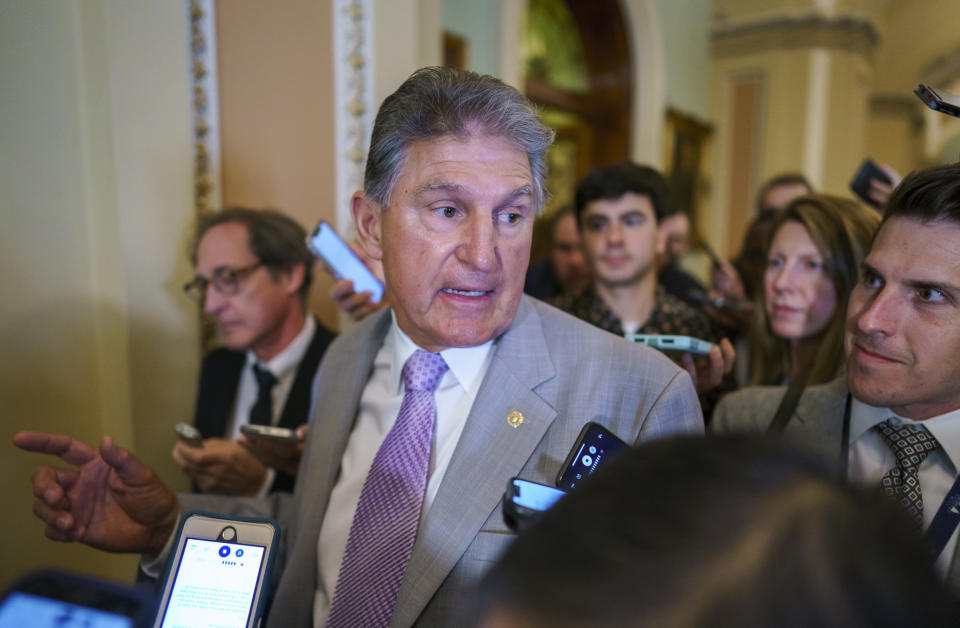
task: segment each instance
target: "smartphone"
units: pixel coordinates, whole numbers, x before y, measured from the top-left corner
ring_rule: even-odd
[[[573,489],[606,464],[619,453],[629,448],[629,445],[620,439],[601,424],[594,422],[588,422],[581,431],[576,442],[567,457],[556,479],[556,486],[560,489],[566,491]]]
[[[664,351],[678,351],[687,352],[699,355],[707,355],[711,349],[715,346],[713,343],[690,336],[676,335],[625,334],[626,339],[636,342]]]
[[[929,108],[953,116],[960,117],[960,97],[940,89],[927,86],[919,83],[914,92]]]
[[[83,626],[89,628],[148,628],[153,625],[157,602],[154,596],[143,590],[116,584],[95,578],[62,572],[45,570],[28,574],[7,590],[0,602],[0,628],[59,628],[69,626]]]
[[[870,181],[876,179],[888,184],[893,184],[888,175],[874,162],[868,158],[861,165],[855,174],[850,184],[851,190],[860,198],[865,202],[874,207],[879,207],[880,203],[870,197]]]
[[[565,491],[542,484],[518,478],[512,478],[508,483],[503,499],[503,513],[504,521],[509,528],[516,532],[522,532],[543,512],[547,510],[566,494]]]
[[[180,440],[192,446],[197,447],[202,446],[203,437],[200,431],[192,425],[181,422],[175,425],[175,430]]]
[[[308,237],[307,244],[313,254],[326,263],[336,279],[349,279],[353,281],[355,292],[369,291],[373,302],[378,303],[382,300],[384,288],[379,279],[372,273],[329,224],[321,220],[318,224],[312,235]]]
[[[182,518],[167,568],[155,628],[171,628],[177,626],[218,626],[224,628],[253,628],[257,625],[263,610],[264,594],[279,538],[279,527],[273,520],[224,516],[191,510]]]
[[[263,438],[282,442],[297,443],[299,439],[295,430],[279,427],[263,425],[245,424],[240,427],[240,431],[250,439]]]

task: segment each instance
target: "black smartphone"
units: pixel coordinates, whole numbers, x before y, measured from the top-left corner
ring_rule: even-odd
[[[120,627],[145,628],[152,627],[157,606],[157,598],[143,590],[125,586],[90,577],[56,571],[45,570],[32,573],[24,577],[6,592],[0,602],[0,628],[22,628],[26,627],[49,628],[68,626],[83,626],[89,628],[115,628]]]
[[[960,97],[941,89],[928,86],[919,83],[914,92],[930,109],[960,118]]]
[[[195,426],[182,422],[175,425],[175,430],[180,440],[194,447],[200,447],[203,443],[203,437],[200,431]]]
[[[589,477],[599,468],[606,465],[611,458],[615,458],[617,454],[627,449],[629,445],[620,439],[601,424],[594,422],[589,422],[583,427],[577,440],[561,468],[556,481],[556,485],[560,490],[568,491],[574,488]]]
[[[504,521],[509,528],[516,532],[522,532],[545,511],[554,505],[567,492],[546,485],[518,478],[511,478],[503,497],[503,515]]]
[[[252,440],[262,438],[285,443],[294,444],[298,443],[299,439],[295,430],[279,427],[254,424],[245,424],[240,427],[240,432]]]
[[[860,199],[874,207],[879,207],[880,203],[870,197],[870,181],[876,179],[888,184],[893,183],[887,175],[875,162],[868,158],[862,164],[854,176],[850,184],[851,189]]]

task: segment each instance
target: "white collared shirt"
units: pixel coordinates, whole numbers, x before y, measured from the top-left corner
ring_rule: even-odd
[[[277,424],[292,387],[298,367],[308,349],[316,329],[316,323],[313,316],[307,316],[304,326],[294,339],[278,354],[266,363],[260,363],[260,367],[268,371],[276,377],[278,383],[272,388],[271,425]],[[259,392],[259,387],[253,371],[253,365],[259,362],[253,351],[247,350],[246,361],[241,374],[231,421],[225,435],[234,440],[240,436],[240,427],[248,423],[250,411],[256,402]]]
[[[375,358],[372,372],[361,396],[357,419],[341,459],[339,476],[332,490],[318,539],[318,585],[314,599],[313,626],[325,626],[346,546],[350,528],[364,482],[377,451],[397,418],[404,394],[402,368],[407,359],[419,348],[397,325],[395,316],[391,310],[392,322],[381,348]],[[437,408],[428,479],[422,508],[421,521],[435,498],[491,360],[493,340],[475,347],[446,349],[440,352],[449,368],[440,381],[434,394]]]
[[[272,373],[277,380],[271,392],[271,426],[278,423],[295,379],[297,370],[312,341],[317,325],[312,315],[307,315],[303,328],[283,350],[266,363],[260,363],[260,367]],[[224,436],[235,441],[239,436],[241,426],[249,423],[249,414],[259,395],[259,387],[252,367],[259,362],[253,350],[247,350],[246,361],[241,374],[231,419]],[[257,495],[261,497],[267,494],[274,481],[276,473],[274,469],[269,468]]]
[[[897,464],[895,455],[878,432],[872,429],[877,424],[894,416],[903,423],[922,423],[941,444],[941,448],[929,454],[919,467],[918,474],[923,502],[923,530],[927,529],[954,482],[957,472],[956,461],[960,461],[960,409],[922,421],[916,421],[898,416],[888,409],[869,406],[854,398],[851,407],[849,467],[849,476],[855,483],[869,487],[879,487],[883,475]],[[958,537],[956,529],[935,564],[936,570],[945,578],[949,570]]]

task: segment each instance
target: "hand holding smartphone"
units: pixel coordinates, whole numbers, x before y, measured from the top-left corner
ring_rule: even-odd
[[[298,431],[280,427],[260,425],[244,425],[240,427],[243,438],[239,439],[240,444],[253,454],[265,466],[293,475],[297,472],[303,448],[303,439],[298,435]]]
[[[309,249],[328,266],[335,279],[348,279],[352,281],[355,293],[370,292],[372,303],[379,303],[383,297],[384,288],[382,283],[366,266],[363,262],[349,247],[329,224],[321,220],[312,234],[308,237],[307,244]]]

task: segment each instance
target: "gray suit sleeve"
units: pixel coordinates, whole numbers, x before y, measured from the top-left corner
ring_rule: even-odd
[[[638,435],[637,443],[683,435],[698,435],[704,433],[704,425],[701,407],[690,377],[686,371],[678,370],[665,387],[645,417]]]

